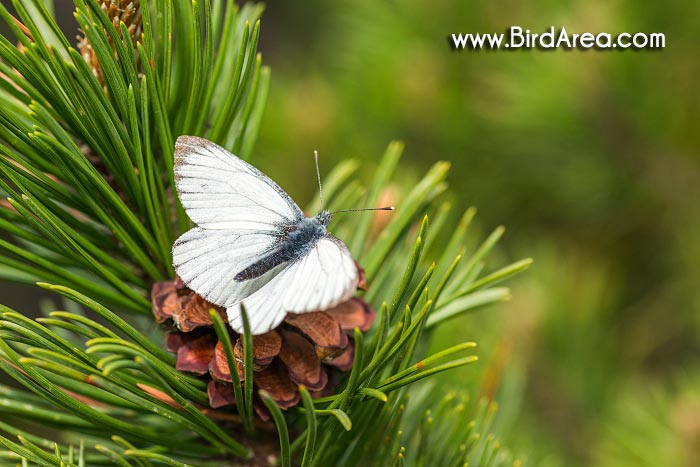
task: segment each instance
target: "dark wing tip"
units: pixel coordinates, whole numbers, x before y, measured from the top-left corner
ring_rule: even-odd
[[[197,151],[197,149],[202,149],[207,153],[214,154],[216,150],[226,153],[230,153],[226,149],[207,139],[201,137],[189,135],[180,135],[175,142],[175,157],[176,161],[193,152],[204,153],[201,151]]]
[[[208,142],[208,140],[197,136],[189,135],[182,135],[177,138],[175,145],[176,147],[180,145],[186,145],[190,146],[196,144],[202,144],[202,142]]]
[[[182,135],[177,138],[175,144],[174,159],[176,174],[178,168],[182,165],[186,156],[196,151],[197,148],[207,148],[216,144],[204,138],[188,135]]]
[[[175,143],[175,150],[174,155],[176,167],[178,165],[182,158],[186,156],[191,150],[191,148],[196,142],[193,136],[182,135],[178,137]]]
[[[214,145],[216,144],[204,138],[196,136],[188,135],[182,135],[177,138],[175,143],[175,147],[176,153],[180,149],[184,149],[198,147],[204,147]]]

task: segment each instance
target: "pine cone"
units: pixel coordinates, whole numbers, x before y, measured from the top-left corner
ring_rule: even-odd
[[[315,398],[332,394],[339,372],[349,371],[353,366],[354,352],[353,329],[357,327],[364,332],[368,330],[376,315],[362,299],[353,298],[329,310],[299,314],[289,314],[279,327],[265,334],[253,336],[254,383],[257,388],[266,390],[282,409],[286,409],[299,403],[298,385],[304,385]],[[223,346],[218,340],[209,313],[213,307],[227,323],[225,310],[208,302],[188,288],[179,280],[154,283],[151,295],[155,320],[160,323],[173,322],[174,330],[167,336],[167,349],[177,353],[176,369],[197,374],[209,379],[208,394],[211,407],[216,408],[235,404],[231,373]],[[239,378],[243,381],[245,377],[243,362],[243,337],[229,328],[231,342],[235,343],[234,350]],[[254,407],[262,419],[267,419],[268,413],[258,400]]]
[[[136,43],[141,40],[142,30],[142,17],[140,4],[140,0],[96,0],[102,9],[112,21],[113,26],[121,36],[120,23],[123,22],[126,26],[134,48],[136,48]],[[85,61],[90,65],[93,73],[98,79],[101,85],[105,85],[104,75],[96,55],[85,33],[77,36],[78,44],[78,48]]]

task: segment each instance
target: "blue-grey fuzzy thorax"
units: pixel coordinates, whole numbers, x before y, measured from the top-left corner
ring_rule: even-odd
[[[260,259],[237,274],[234,279],[239,282],[259,277],[279,265],[297,260],[307,255],[320,239],[328,234],[326,228],[332,217],[332,213],[324,210],[312,218],[303,217],[294,224],[280,225],[279,239],[272,250]]]

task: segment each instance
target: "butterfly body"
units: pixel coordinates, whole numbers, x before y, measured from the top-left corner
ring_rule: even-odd
[[[329,309],[350,299],[355,293],[359,279],[358,268],[345,244],[326,230],[333,214],[325,210],[309,219],[289,196],[273,181],[254,167],[212,142],[192,136],[180,136],[175,144],[175,181],[179,198],[187,214],[196,225],[177,239],[173,247],[173,264],[177,273],[188,287],[212,303],[226,308],[230,324],[238,333],[243,331],[242,308],[246,309],[252,334],[262,334],[277,326],[288,313],[302,313]]]
[[[332,216],[328,211],[323,211],[313,218],[303,217],[294,224],[285,224],[280,226],[280,234],[278,243],[273,250],[259,260],[237,274],[233,279],[240,282],[253,279],[261,276],[279,265],[298,260],[307,255],[321,238],[329,235],[326,228]]]

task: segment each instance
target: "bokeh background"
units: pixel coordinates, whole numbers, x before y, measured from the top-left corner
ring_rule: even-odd
[[[534,256],[535,266],[513,282],[513,299],[505,305],[470,316],[442,331],[441,346],[468,338],[480,342],[481,364],[441,378],[440,391],[462,386],[494,396],[500,404],[499,426],[504,443],[525,456],[531,465],[562,466],[700,466],[700,292],[700,107],[698,30],[700,26],[700,3],[681,0],[666,2],[558,0],[528,2],[370,0],[269,2],[263,21],[261,50],[272,71],[272,84],[255,159],[298,199],[310,199],[315,191],[311,150],[319,149],[323,168],[349,156],[360,159],[368,178],[388,140],[396,138],[407,142],[402,172],[409,179],[440,159],[453,162],[450,182],[458,205],[479,207],[479,225],[485,232],[502,223],[508,227],[499,254],[510,259]],[[663,32],[667,48],[655,51],[452,51],[446,37],[453,32],[501,32],[513,24],[539,32],[553,25],[574,32]]]
[[[442,376],[436,391],[463,389],[497,399],[500,408],[496,426],[503,443],[526,459],[526,465],[559,466],[700,466],[700,130],[699,51],[700,3],[693,1],[571,0],[505,1],[309,0],[302,2],[270,1],[264,16],[260,48],[272,72],[272,85],[254,159],[298,200],[310,200],[316,190],[311,151],[319,149],[323,173],[347,156],[362,161],[361,174],[369,178],[389,139],[407,142],[399,176],[411,181],[439,159],[453,162],[450,181],[454,203],[461,207],[476,206],[482,236],[501,223],[508,228],[496,256],[504,261],[534,256],[535,266],[514,281],[511,302],[468,316],[440,331],[439,347],[469,339],[479,341],[481,363]],[[658,51],[453,51],[446,40],[452,32],[501,32],[513,24],[538,32],[553,25],[574,32],[663,32],[667,47]],[[3,288],[3,303],[18,307],[37,292],[34,288]],[[69,2],[65,2],[66,29],[72,27]],[[401,207],[400,189],[394,202]]]

